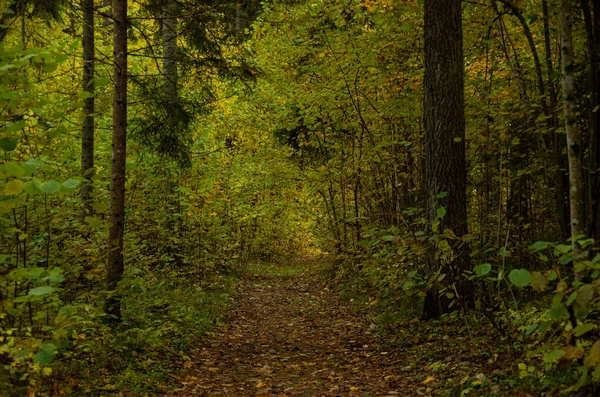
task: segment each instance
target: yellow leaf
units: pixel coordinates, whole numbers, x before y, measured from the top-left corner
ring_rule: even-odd
[[[4,188],[4,193],[7,195],[17,195],[21,193],[23,189],[23,182],[19,180],[9,180],[11,181],[7,182]]]
[[[262,382],[260,382],[255,386],[258,388],[264,387],[266,385]]]
[[[435,381],[435,378],[430,376],[431,377],[427,377],[423,382],[423,384],[427,384],[433,381]]]

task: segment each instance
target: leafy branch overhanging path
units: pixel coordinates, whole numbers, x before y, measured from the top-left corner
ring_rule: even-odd
[[[192,363],[179,389],[172,396],[366,396],[426,395],[427,385],[411,376],[404,367],[415,361],[415,357],[386,352],[368,325],[331,291],[309,273],[310,263],[285,264],[276,272],[269,274],[248,274],[239,285],[239,303],[231,309],[227,322],[217,335],[200,346],[192,357]]]

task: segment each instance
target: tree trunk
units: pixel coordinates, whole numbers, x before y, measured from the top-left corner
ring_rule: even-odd
[[[177,53],[177,46],[178,24],[177,20],[178,8],[177,3],[172,0],[168,0],[164,7],[162,23],[163,41],[163,63],[164,85],[164,96],[168,103],[176,103],[178,100],[178,76]]]
[[[462,275],[464,270],[471,269],[468,246],[461,241],[461,237],[468,233],[467,222],[465,140],[464,96],[464,63],[463,56],[461,0],[425,0],[424,41],[425,46],[424,107],[425,139],[425,175],[427,198],[426,216],[429,232],[433,231],[433,225],[437,218],[437,207],[445,207],[446,213],[439,226],[439,234],[450,228],[457,237],[449,241],[453,249],[452,259],[443,263],[438,260],[435,244],[429,244],[426,255],[426,262],[430,271],[435,273],[439,268],[446,277],[447,285],[459,295],[455,298],[468,306],[473,299],[473,287]],[[448,311],[450,302],[434,287],[429,290],[425,301],[424,318],[435,318]]]
[[[120,320],[121,316],[120,309],[120,299],[116,292],[117,286],[122,277],[124,268],[123,247],[125,216],[126,144],[127,118],[127,0],[114,0],[113,12],[114,24],[114,75],[113,108],[112,161],[110,193],[110,226],[108,243],[107,288],[111,294],[105,303],[105,312],[115,320]]]
[[[84,99],[84,105],[83,109],[84,117],[82,128],[81,167],[82,177],[89,179],[93,176],[94,163],[95,101],[95,91],[94,76],[95,72],[94,7],[94,0],[82,0],[83,18],[83,90],[90,96]],[[87,215],[92,214],[91,197],[92,189],[92,185],[88,183],[83,183],[81,188],[80,195],[83,208],[81,216],[83,221]]]
[[[572,34],[572,14],[570,0],[561,0],[560,16],[561,34],[561,54],[563,103],[568,154],[570,198],[571,232],[573,254],[576,256],[580,254],[581,250],[574,237],[585,233],[585,224],[583,214],[583,185],[581,159],[581,152],[579,132],[576,117],[576,106],[573,69],[574,56]],[[580,279],[582,274],[576,270],[576,279]]]
[[[557,204],[559,225],[562,237],[566,239],[570,234],[570,226],[568,198],[568,177],[564,170],[566,167],[563,151],[565,143],[561,136],[556,131],[559,125],[559,121],[557,115],[558,102],[556,89],[553,81],[554,69],[552,58],[552,49],[550,37],[549,14],[547,0],[542,0],[542,4],[544,28],[544,38],[545,56],[549,91],[550,107],[550,117],[549,121],[552,132],[552,140],[554,160],[557,169],[554,173],[555,192]]]
[[[589,114],[590,134],[589,159],[590,159],[590,177],[591,181],[587,216],[588,222],[586,230],[589,236],[593,237],[596,241],[600,241],[600,112],[596,111]],[[589,0],[581,0],[581,6],[583,11],[586,30],[588,52],[590,57],[590,78],[589,82],[590,86],[591,101],[589,105],[590,109],[596,109],[600,103],[600,4],[596,1],[592,1],[590,6]]]

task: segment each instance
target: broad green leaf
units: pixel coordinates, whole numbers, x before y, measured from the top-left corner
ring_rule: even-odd
[[[532,279],[529,271],[525,269],[513,269],[509,274],[509,279],[512,284],[518,287],[525,287],[531,284]]]
[[[591,323],[585,323],[583,324],[579,324],[574,330],[574,334],[578,337],[579,337],[590,331],[595,328],[597,326]]]
[[[559,244],[554,247],[555,249],[555,255],[557,256],[563,254],[565,254],[571,252],[572,248],[572,246],[571,245]]]
[[[491,271],[492,267],[493,266],[489,263],[483,263],[473,268],[474,273],[479,276],[483,276],[487,274]]]
[[[549,244],[550,243],[542,241],[538,241],[528,247],[530,249],[528,250],[537,251],[545,250],[548,248]]]
[[[507,250],[505,246],[504,246],[499,249],[498,255],[502,257],[510,257],[511,255],[510,251]]]
[[[52,274],[54,275],[50,275],[43,278],[43,281],[48,281],[56,283],[59,283],[64,281],[64,277],[59,274]]]
[[[589,284],[584,284],[579,288],[577,292],[577,296],[575,302],[579,307],[584,308],[588,308],[588,305],[594,297],[594,287]]]
[[[449,192],[441,192],[436,195],[436,198],[441,199],[447,197],[448,193]]]
[[[40,278],[43,273],[44,273],[45,269],[40,267],[33,267],[27,269],[27,274],[25,275],[25,279],[32,280],[36,280]]]
[[[69,179],[64,182],[63,182],[62,186],[63,186],[68,189],[74,189],[80,185],[81,183],[80,181],[73,179]]]
[[[21,177],[25,175],[25,169],[14,161],[10,161],[6,163],[5,162],[4,167],[6,172],[9,176],[20,177]]]
[[[600,360],[600,340],[597,340],[592,346],[588,354],[585,358],[584,361],[584,365],[589,368],[595,366]]]
[[[544,355],[543,357],[543,361],[553,363],[558,361],[559,359],[565,355],[565,351],[561,349],[558,349]]]
[[[40,192],[40,190],[33,181],[26,181],[23,186],[23,190],[27,193],[31,195]]]
[[[41,366],[45,366],[49,365],[52,361],[54,356],[54,350],[44,349],[37,353],[34,357],[33,361]]]
[[[61,184],[53,180],[51,180],[41,184],[40,189],[43,192],[48,193],[52,193],[59,192],[61,189]]]
[[[23,190],[23,186],[24,184],[21,180],[17,180],[15,179],[16,180],[11,180],[7,182],[4,188],[4,194],[7,195],[16,195],[20,194]]]
[[[2,137],[4,138],[0,138],[0,148],[7,152],[10,152],[15,150],[18,143],[18,140],[9,138],[7,137]]]
[[[45,163],[39,160],[35,159],[32,158],[26,162],[27,165],[35,167],[41,166],[45,164]]]
[[[551,308],[548,313],[549,318],[553,319],[557,319],[562,317],[566,315],[568,312],[567,308],[563,303],[556,305]]]
[[[437,210],[437,216],[438,218],[442,218],[444,217],[446,213],[446,209],[443,207],[438,207]]]
[[[28,293],[28,295],[33,296],[44,296],[49,294],[53,292],[55,288],[48,286],[43,286],[31,289]]]

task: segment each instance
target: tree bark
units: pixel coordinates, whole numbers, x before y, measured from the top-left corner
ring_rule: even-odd
[[[178,100],[178,75],[177,52],[177,46],[178,24],[177,20],[178,8],[177,3],[173,0],[168,0],[164,7],[162,23],[163,41],[163,63],[164,85],[164,96],[168,103],[176,103]]]
[[[599,242],[600,238],[600,123],[600,112],[596,111],[589,114],[590,134],[589,159],[590,169],[590,187],[587,220],[588,220],[586,228],[588,235],[592,237]],[[588,52],[590,57],[589,70],[590,75],[589,86],[591,97],[590,109],[596,109],[600,104],[600,4],[596,1],[592,1],[590,6],[590,0],[582,0],[580,1],[584,17],[586,31]]]
[[[95,43],[94,34],[94,0],[82,0],[83,18],[83,91],[88,93],[88,97],[84,99],[84,105],[83,109],[84,117],[82,128],[81,161],[81,174],[83,178],[89,179],[93,176],[94,162],[95,108],[95,86],[94,82],[95,68],[95,51],[94,47]],[[80,195],[83,208],[81,216],[82,220],[87,216],[92,214],[91,197],[92,189],[92,185],[88,183],[83,183],[80,191]]]
[[[554,181],[556,192],[559,225],[562,237],[566,239],[570,234],[570,226],[568,198],[568,177],[564,170],[566,168],[565,157],[563,154],[565,142],[556,130],[559,125],[557,113],[558,105],[557,90],[554,83],[554,68],[552,60],[552,49],[550,35],[549,14],[547,0],[542,0],[542,5],[544,29],[544,41],[546,68],[549,91],[550,111],[550,117],[549,121],[552,132],[552,138],[554,161],[557,169],[554,174]]]
[[[473,285],[463,277],[463,271],[471,268],[468,246],[462,242],[461,238],[468,233],[467,222],[464,99],[464,61],[463,56],[461,0],[425,0],[424,41],[425,46],[424,107],[425,139],[425,176],[427,197],[426,214],[429,232],[433,231],[433,225],[437,218],[437,208],[444,207],[446,212],[439,225],[439,234],[450,228],[457,238],[448,240],[454,250],[452,260],[442,262],[438,260],[436,245],[432,243],[427,247],[426,262],[430,271],[435,273],[439,270],[446,275],[446,285],[451,287],[450,291],[457,292],[456,300],[468,306],[473,300]],[[429,290],[425,301],[424,318],[435,318],[448,311],[450,302],[434,287]]]
[[[570,199],[571,233],[573,256],[579,255],[581,251],[575,237],[579,235],[585,234],[585,223],[583,215],[583,183],[581,157],[580,135],[576,117],[576,106],[574,80],[574,56],[572,32],[572,14],[570,0],[561,0],[560,16],[561,38],[562,91],[568,154]],[[575,278],[580,279],[582,274],[576,270]]]
[[[113,114],[112,161],[110,195],[110,226],[108,244],[107,289],[111,294],[105,303],[105,311],[112,319],[121,320],[120,299],[116,292],[117,286],[122,277],[124,269],[123,244],[125,217],[125,190],[126,168],[126,142],[127,120],[127,0],[114,0],[113,12],[114,22],[114,67]]]

